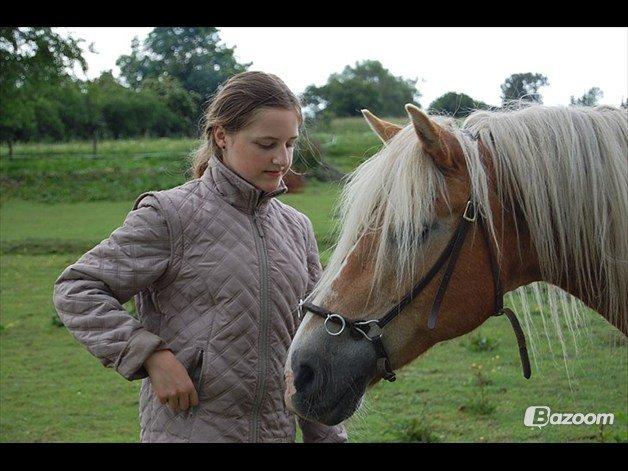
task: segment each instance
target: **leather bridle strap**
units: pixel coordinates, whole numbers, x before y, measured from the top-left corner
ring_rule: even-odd
[[[429,316],[428,325],[430,329],[434,329],[442,301],[468,231],[469,225],[476,220],[475,206],[470,199],[461,220],[447,245],[429,271],[398,304],[391,309],[379,319],[370,321],[358,320],[350,320],[323,308],[306,301],[300,301],[300,309],[306,310],[324,318],[326,323],[331,322],[340,325],[340,329],[337,333],[327,332],[333,335],[339,335],[346,325],[352,336],[359,339],[362,335],[373,344],[377,358],[377,369],[383,378],[391,382],[395,381],[396,377],[391,367],[389,358],[381,340],[381,331],[386,325],[402,312],[405,307],[427,286],[446,263],[448,264],[442,279]],[[377,327],[378,333],[371,336],[369,334],[373,326]]]
[[[471,200],[469,201],[462,220],[459,225],[447,267],[440,284],[428,317],[428,328],[435,329],[437,319],[444,296],[452,275],[467,233],[471,222],[476,221],[475,207]],[[471,208],[472,214],[467,214]]]
[[[430,315],[428,323],[430,330],[434,328],[440,307],[458,257],[468,231],[469,223],[475,220],[475,210],[473,204],[468,204],[465,214],[448,243],[426,275],[392,308],[382,317],[372,322],[382,329],[391,321],[428,285],[441,269],[443,265],[449,261],[447,268],[440,284]],[[304,300],[300,305],[307,310],[322,317],[328,318],[332,322],[339,324],[343,322],[351,326],[364,321],[360,320],[356,321],[341,320],[339,315]],[[471,207],[473,218],[467,216]]]
[[[488,248],[490,257],[490,261],[492,269],[494,292],[494,304],[496,311],[494,316],[506,315],[510,322],[517,340],[519,353],[524,377],[528,380],[531,376],[531,369],[529,357],[527,349],[525,336],[520,324],[514,312],[509,308],[503,306],[503,292],[501,283],[500,270],[493,241],[485,225],[480,222]]]
[[[430,329],[434,329],[440,306],[443,298],[468,230],[470,223],[475,220],[475,209],[473,204],[469,202],[462,219],[448,243],[434,264],[428,272],[399,303],[387,312],[378,322],[379,327],[382,328],[395,318],[432,280],[442,267],[449,260],[446,271],[442,279],[428,319],[428,325]]]
[[[516,336],[523,373],[524,377],[528,380],[531,376],[531,367],[526,345],[525,335],[514,313],[511,309],[506,307],[507,308],[503,308],[494,315],[497,316],[505,314],[509,320],[512,326]]]

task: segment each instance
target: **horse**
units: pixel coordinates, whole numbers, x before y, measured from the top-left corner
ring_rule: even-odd
[[[341,232],[328,264],[310,295],[298,305],[303,317],[287,355],[285,373],[287,407],[301,417],[334,426],[349,417],[360,407],[367,389],[383,379],[394,381],[394,370],[404,366],[436,344],[472,332],[493,315],[507,313],[515,330],[526,377],[530,377],[525,338],[514,313],[502,305],[503,293],[544,281],[551,299],[586,305],[628,336],[628,120],[626,110],[605,106],[594,107],[526,105],[495,110],[474,110],[460,126],[452,117],[429,116],[412,104],[405,105],[410,121],[405,127],[382,120],[366,110],[361,110],[371,129],[378,135],[384,146],[350,175],[339,200]]]

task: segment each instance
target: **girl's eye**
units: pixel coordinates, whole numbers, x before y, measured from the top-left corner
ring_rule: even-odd
[[[258,146],[264,149],[272,149],[275,145],[274,143],[272,144],[265,145],[261,143],[257,143]],[[286,147],[291,148],[292,148],[295,146],[295,142],[290,142],[286,144]]]

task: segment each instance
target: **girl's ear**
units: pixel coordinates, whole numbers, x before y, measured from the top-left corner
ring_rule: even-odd
[[[444,169],[451,169],[454,165],[454,159],[445,141],[447,131],[433,121],[424,113],[419,108],[412,104],[406,104],[405,108],[411,120],[416,133],[422,146],[424,151],[430,156],[438,167]]]
[[[226,133],[223,127],[219,125],[212,129],[212,133],[214,140],[219,147],[224,149],[226,145]]]

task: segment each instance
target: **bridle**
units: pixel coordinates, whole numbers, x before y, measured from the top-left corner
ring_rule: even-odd
[[[396,377],[391,367],[389,359],[381,338],[384,327],[400,314],[405,307],[427,286],[445,264],[447,264],[428,317],[428,329],[435,329],[443,298],[452,275],[462,247],[471,224],[478,222],[483,231],[489,250],[494,290],[494,296],[495,316],[505,314],[509,319],[517,339],[524,378],[529,379],[531,375],[531,371],[524,333],[513,311],[503,305],[503,293],[500,278],[500,270],[496,257],[496,251],[491,237],[477,212],[475,203],[471,197],[467,203],[465,210],[457,227],[447,245],[431,268],[419,282],[392,308],[385,315],[378,319],[364,320],[351,320],[307,301],[299,300],[299,316],[301,317],[308,311],[325,319],[324,327],[329,335],[338,336],[347,328],[351,337],[357,340],[366,339],[373,345],[377,358],[377,369],[379,374],[388,381],[395,381]],[[330,323],[338,324],[341,328],[336,331],[330,330]]]

